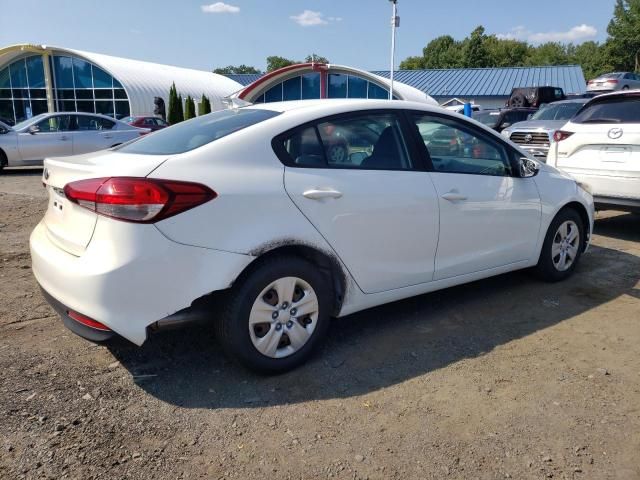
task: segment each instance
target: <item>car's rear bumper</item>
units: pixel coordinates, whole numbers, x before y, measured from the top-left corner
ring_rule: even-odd
[[[54,301],[54,307],[61,310],[64,320],[70,310],[95,320],[125,338],[139,345],[146,339],[148,326],[192,304],[194,300],[214,291],[228,288],[241,272],[252,260],[251,256],[179,244],[168,239],[153,225],[138,225],[99,217],[93,237],[82,256],[70,255],[49,240],[46,226],[41,222],[32,233],[30,241],[33,273],[42,288]],[[79,334],[85,333],[81,328]]]
[[[115,334],[112,330],[108,330],[96,328],[92,328],[77,321],[69,316],[70,309],[61,302],[57,300],[41,287],[41,292],[45,299],[59,315],[67,328],[79,336],[96,343],[104,342],[109,340],[115,336]]]

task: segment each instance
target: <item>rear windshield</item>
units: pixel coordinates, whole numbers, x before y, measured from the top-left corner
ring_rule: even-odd
[[[640,123],[640,97],[610,97],[590,102],[583,110],[581,110],[572,121],[573,123],[584,124],[591,123],[595,124],[602,123]]]
[[[603,74],[596,78],[596,80],[602,79],[617,78],[618,78],[624,74],[620,73],[609,73],[607,74]]]
[[[261,109],[244,108],[224,110],[201,116],[158,131],[115,149],[121,152],[138,154],[161,155],[168,155],[186,152],[212,142],[225,136],[276,116],[279,112]]]
[[[554,104],[547,105],[543,107],[531,116],[531,120],[568,120],[572,118],[584,104],[579,102],[572,102],[568,103]]]
[[[492,128],[496,126],[498,121],[500,117],[500,112],[493,112],[481,111],[479,112],[473,112],[472,117],[473,119],[478,121]]]

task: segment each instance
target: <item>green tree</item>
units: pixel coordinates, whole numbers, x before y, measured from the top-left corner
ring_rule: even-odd
[[[267,72],[269,72],[291,65],[301,62],[299,62],[282,57],[278,56],[270,56],[266,58],[267,64]]]
[[[464,54],[463,59],[464,66],[468,68],[482,68],[491,66],[491,59],[486,44],[487,37],[483,26],[478,26],[471,34],[469,38],[465,40],[463,50]]]
[[[180,122],[184,120],[183,110],[182,105],[182,97],[177,92],[176,87],[174,82],[170,89],[169,95],[169,99],[168,112],[167,119],[170,124],[175,124]]]
[[[415,70],[427,68],[425,66],[425,61],[424,57],[420,56],[411,56],[400,62],[399,68],[402,70]]]
[[[189,120],[187,119],[195,118],[196,115],[195,106],[194,100],[188,95],[185,101],[184,118],[184,120]]]
[[[242,64],[238,66],[234,66],[230,65],[225,67],[214,68],[213,73],[225,75],[232,74],[258,74],[263,73],[255,67]]]
[[[305,58],[305,63],[313,63],[311,62],[317,63],[321,63],[326,64],[330,63],[328,59],[326,57],[313,53],[308,55]]]
[[[486,37],[485,46],[489,56],[489,66],[494,67],[507,67],[520,66],[524,65],[526,59],[530,54],[531,47],[525,42],[508,39],[500,39],[493,35]]]
[[[450,35],[444,35],[436,38],[430,42],[423,49],[423,68],[435,69],[448,68],[459,68],[464,66],[464,60],[460,42],[456,42]]]
[[[548,42],[531,49],[530,50],[530,54],[526,60],[525,64],[531,66],[556,65],[566,65],[569,61],[566,48],[564,45],[557,42]]]
[[[198,114],[199,116],[211,113],[211,105],[209,99],[203,94],[200,102],[198,106]]]
[[[567,45],[568,62],[572,64],[577,64],[581,66],[587,80],[592,79],[602,74],[610,71],[614,69],[608,56],[604,45],[593,41],[589,41],[578,45]]]
[[[610,62],[615,70],[630,71],[640,70],[640,0],[617,0],[614,8],[613,17],[610,22],[607,29],[609,36],[606,43],[606,52]]]

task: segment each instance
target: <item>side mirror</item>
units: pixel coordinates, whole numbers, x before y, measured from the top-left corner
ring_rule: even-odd
[[[539,168],[538,164],[532,160],[526,157],[522,157],[518,160],[518,164],[519,176],[522,178],[530,178],[535,176],[538,174]]]
[[[504,122],[503,124],[502,122],[501,128],[504,129],[509,127],[513,124],[509,122]]]
[[[37,125],[31,125],[28,129],[28,133],[32,134],[32,135],[37,133],[41,130],[40,129]]]

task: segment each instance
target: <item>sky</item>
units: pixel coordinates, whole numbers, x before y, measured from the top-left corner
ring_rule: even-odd
[[[267,56],[278,55],[298,61],[313,52],[328,57],[331,62],[371,70],[389,69],[391,3],[387,0],[227,0],[220,2],[209,0],[56,0],[0,0],[0,47],[20,43],[44,44],[204,70],[222,66],[245,64],[264,70]],[[616,0],[419,0],[398,0],[398,10],[401,20],[397,35],[396,65],[407,56],[419,55],[429,40],[446,33],[461,40],[480,24],[489,33],[505,38],[517,38],[534,44],[550,40],[579,43],[590,40],[604,41],[607,27]]]

